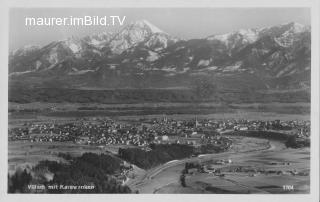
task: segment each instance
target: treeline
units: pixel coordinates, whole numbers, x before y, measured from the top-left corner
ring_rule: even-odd
[[[27,185],[34,184],[40,184],[45,185],[46,189],[39,192],[44,193],[131,193],[130,188],[122,185],[120,181],[115,176],[120,174],[121,160],[115,157],[109,155],[101,154],[86,153],[79,157],[70,159],[70,156],[64,154],[65,159],[69,159],[66,164],[54,161],[40,161],[35,167],[28,171],[18,171],[13,175],[8,177],[8,193],[32,193],[36,190],[29,189]],[[95,187],[92,189],[47,189],[49,185],[65,185],[82,186],[86,185]]]
[[[283,133],[274,132],[270,131],[231,131],[233,132],[229,132],[225,135],[233,135],[240,136],[253,137],[262,138],[278,140],[286,141],[290,136],[290,135]]]
[[[152,150],[148,151],[143,150],[138,148],[128,148],[124,149],[120,148],[118,152],[120,157],[125,160],[138,166],[145,169],[148,169],[172,160],[180,159],[188,157],[192,155],[194,151],[192,146],[187,145],[173,144],[154,144],[150,146]]]
[[[286,102],[290,103],[295,102],[310,102],[310,92],[306,91],[272,93],[236,91],[230,91],[220,90],[210,96],[199,95],[199,92],[191,89],[127,89],[105,90],[85,90],[61,88],[26,88],[22,87],[11,87],[9,90],[9,102],[23,103],[40,102],[44,102],[59,103],[63,102],[78,103],[108,103],[112,104],[127,103],[156,102],[215,102],[238,103],[253,103],[257,102],[261,103],[278,102]]]
[[[231,144],[216,145],[210,144],[204,144],[206,145],[202,145],[197,149],[195,153],[198,154],[203,154],[214,153],[218,153],[226,151],[229,149]]]
[[[9,101],[12,102],[22,103],[39,102],[48,102],[59,103],[63,102],[80,103],[109,103],[113,104],[124,103],[130,103],[153,102],[169,102],[173,101],[180,102],[193,101],[197,100],[196,95],[191,92],[187,90],[145,89],[128,89],[106,90],[84,90],[74,89],[52,88],[33,88],[35,89],[27,88],[14,88],[9,89]]]
[[[308,139],[299,139],[295,137],[297,136],[290,136],[285,143],[286,147],[295,148],[310,147],[310,140]]]
[[[32,181],[32,177],[30,173],[25,169],[23,170],[17,170],[12,176],[8,175],[8,193],[27,193],[29,192],[27,187],[30,182]]]
[[[240,136],[253,137],[270,139],[284,141],[285,145],[288,147],[294,148],[309,147],[310,145],[310,140],[308,139],[304,139],[298,138],[294,135],[284,134],[286,133],[280,133],[269,131],[234,131],[230,132],[226,135],[236,135]]]

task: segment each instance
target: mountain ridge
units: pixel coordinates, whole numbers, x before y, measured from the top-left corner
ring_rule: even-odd
[[[243,29],[220,35],[212,35],[202,39],[183,40],[172,36],[145,20],[141,20],[129,24],[122,29],[115,33],[100,33],[78,38],[74,37],[50,43],[42,47],[29,46],[24,49],[19,49],[9,54],[9,75],[11,84],[20,79],[27,81],[28,77],[42,80],[37,85],[41,86],[48,80],[58,79],[63,85],[76,87],[80,85],[114,87],[128,87],[135,86],[135,82],[153,87],[154,83],[158,83],[156,87],[166,87],[190,85],[194,80],[201,78],[209,79],[211,83],[219,76],[223,78],[230,77],[256,78],[263,83],[264,88],[279,89],[290,89],[310,87],[310,78],[311,56],[310,27],[292,22],[264,28],[258,28]],[[138,77],[145,80],[145,82],[140,81]],[[258,82],[254,78],[251,82]]]

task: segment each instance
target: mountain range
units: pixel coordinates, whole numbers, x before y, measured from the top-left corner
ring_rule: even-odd
[[[310,88],[311,60],[311,28],[294,22],[262,28],[243,29],[220,35],[213,35],[203,38],[186,40],[170,35],[144,19],[129,24],[115,33],[107,32],[81,37],[71,37],[64,40],[52,42],[44,46],[26,46],[9,53],[9,85],[13,87],[46,88],[46,87],[80,89],[146,89],[167,89],[192,88],[198,81],[216,85],[221,90],[247,91],[274,90],[297,90]]]

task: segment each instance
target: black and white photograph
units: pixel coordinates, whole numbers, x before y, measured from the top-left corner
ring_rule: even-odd
[[[318,175],[312,177],[312,158],[319,158],[318,149],[311,146],[318,131],[312,124],[319,122],[319,111],[312,111],[312,103],[320,88],[313,89],[312,78],[320,66],[314,66],[312,33],[313,29],[312,8],[284,6],[273,7],[112,7],[11,7],[8,11],[8,33],[7,68],[7,81],[8,89],[6,134],[2,134],[7,141],[6,194],[147,194],[232,195],[236,194],[264,196],[268,194],[295,195],[311,195],[312,180],[318,180]]]

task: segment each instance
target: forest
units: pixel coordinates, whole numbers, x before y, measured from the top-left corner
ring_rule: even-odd
[[[122,161],[116,157],[104,154],[84,153],[82,156],[70,158],[70,156],[66,155],[66,162],[47,161],[49,160],[39,162],[36,166],[31,169],[18,170],[12,176],[8,176],[8,193],[32,193],[36,192],[45,193],[131,193],[130,188],[122,185],[120,181],[115,177],[119,175]],[[60,185],[69,186],[69,185],[78,186],[93,186],[95,189],[59,189]],[[32,185],[37,184],[45,185],[46,189],[42,190],[35,190],[29,189],[28,185]],[[48,189],[49,186],[53,186],[57,184],[58,189]]]
[[[193,147],[188,145],[172,144],[160,144],[156,145],[154,144],[152,145],[151,146],[152,151],[147,151],[137,148],[132,148],[122,149],[120,148],[118,152],[119,156],[120,157],[125,160],[136,165],[141,168],[148,169],[172,160],[180,159],[188,157],[192,155],[194,151]]]

